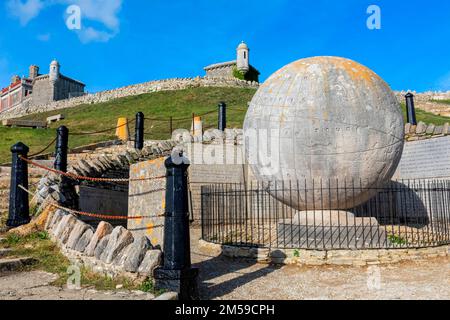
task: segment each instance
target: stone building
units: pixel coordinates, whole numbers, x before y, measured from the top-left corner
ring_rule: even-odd
[[[250,59],[249,54],[250,50],[246,43],[242,42],[237,48],[237,59],[232,61],[225,62],[213,64],[208,66],[204,68],[207,77],[218,78],[239,78],[243,80],[259,82],[259,78],[260,72],[250,64]]]
[[[0,96],[0,112],[13,108],[23,106],[29,106],[44,105],[54,101],[57,101],[74,97],[84,95],[85,85],[81,82],[70,78],[60,73],[60,64],[55,60],[50,63],[50,69],[48,74],[39,74],[39,67],[34,65],[30,66],[28,77],[24,77],[14,76],[9,86],[2,89]]]

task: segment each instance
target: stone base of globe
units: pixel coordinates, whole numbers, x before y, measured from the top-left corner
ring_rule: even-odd
[[[279,220],[277,229],[278,243],[284,247],[301,248],[307,248],[311,247],[328,249],[349,248],[363,248],[378,247],[387,241],[385,230],[379,226],[378,222],[375,218],[369,217],[356,217],[352,212],[337,210],[300,211],[291,219]]]

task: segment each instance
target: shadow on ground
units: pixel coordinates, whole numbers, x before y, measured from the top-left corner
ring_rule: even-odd
[[[262,264],[253,259],[232,259],[221,255],[217,257],[208,257],[209,259],[196,263],[193,266],[200,269],[199,280],[199,287],[201,299],[206,300],[214,299],[228,294],[238,288],[259,278],[266,276],[280,268],[280,266],[272,265],[267,264],[267,265]],[[224,278],[222,280],[215,283],[210,280],[221,278]],[[197,255],[201,255],[201,253],[196,252]]]

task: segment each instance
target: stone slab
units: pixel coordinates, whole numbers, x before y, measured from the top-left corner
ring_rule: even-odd
[[[23,120],[13,119],[3,120],[3,124],[4,126],[13,127],[19,127],[38,128],[47,128],[47,122],[43,121]]]
[[[404,149],[398,168],[394,176],[395,179],[421,179],[444,178],[450,178],[450,136],[437,138],[406,143]]]

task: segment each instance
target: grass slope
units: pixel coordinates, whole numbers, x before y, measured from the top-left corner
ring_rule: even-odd
[[[162,118],[168,120],[171,116],[175,119],[186,118],[186,120],[173,120],[173,128],[190,128],[192,113],[201,114],[213,110],[217,110],[217,106],[220,101],[225,101],[229,108],[227,119],[229,127],[241,127],[248,104],[257,90],[253,89],[231,88],[192,88],[184,90],[152,93],[118,99],[105,103],[81,105],[76,108],[65,109],[27,116],[22,119],[35,120],[44,120],[49,116],[61,113],[67,116],[65,120],[51,125],[48,130],[36,130],[20,128],[8,128],[0,126],[0,164],[10,161],[10,148],[14,143],[21,141],[31,147],[31,153],[39,151],[55,138],[55,129],[61,125],[65,125],[73,132],[88,132],[104,130],[116,126],[118,117],[126,117],[133,120],[137,112],[142,111],[148,118]],[[168,121],[146,121],[146,139],[166,139],[170,137],[170,127]],[[103,141],[115,138],[115,131],[113,130],[107,133],[87,136],[71,135],[68,143],[71,148],[96,142]],[[203,117],[204,127],[217,126],[217,113],[215,113]],[[134,130],[133,123],[130,127],[131,134]]]
[[[80,105],[80,107],[65,109],[27,116],[23,119],[38,120],[44,120],[49,116],[61,113],[66,116],[66,120],[53,124],[46,130],[35,130],[19,128],[8,128],[0,126],[0,163],[10,162],[10,147],[17,142],[21,141],[31,147],[31,154],[39,151],[55,138],[55,128],[61,125],[66,125],[71,132],[88,132],[104,130],[116,126],[118,117],[126,117],[133,120],[137,111],[143,111],[146,117],[164,119],[168,120],[171,115],[174,119],[181,118],[185,120],[173,120],[173,129],[180,128],[190,129],[192,113],[200,114],[217,109],[218,101],[225,101],[229,107],[227,115],[228,127],[241,127],[245,116],[245,111],[256,90],[252,89],[232,88],[193,88],[183,90],[151,93],[117,99],[106,103]],[[170,137],[169,121],[146,121],[146,139],[165,139]],[[83,136],[75,135],[70,136],[69,143],[71,148],[92,143],[108,140],[116,138],[113,130],[107,133]],[[439,116],[417,109],[417,120],[440,125],[446,122],[450,122],[450,118]],[[217,112],[202,117],[205,129],[217,125]],[[130,127],[131,134],[134,130],[133,123]],[[405,114],[405,105],[402,104],[403,113]]]

